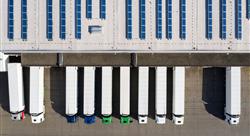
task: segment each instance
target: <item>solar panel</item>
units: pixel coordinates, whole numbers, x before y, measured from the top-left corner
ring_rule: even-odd
[[[102,19],[106,19],[106,0],[100,0],[100,18]]]
[[[52,8],[53,5],[52,0],[47,0],[47,10],[46,8],[47,12],[47,38],[48,40],[52,40],[53,32],[53,17],[52,19],[53,15]]]
[[[132,0],[126,0],[126,38],[128,39],[132,39]]]
[[[210,40],[212,39],[212,0],[206,0],[206,38]]]
[[[81,0],[75,0],[75,38],[77,39],[81,39]]]
[[[166,20],[167,18],[166,23],[166,38],[170,40],[171,38],[172,40],[172,0],[167,0],[166,5]]]
[[[61,39],[65,39],[66,37],[66,0],[60,0],[60,37]]]
[[[235,38],[239,40],[242,38],[242,0],[236,0],[235,13]]]
[[[156,0],[156,38],[158,39],[162,39],[162,0]]]
[[[21,39],[26,40],[27,38],[27,26],[28,28],[27,23],[27,0],[22,0],[21,3]]]
[[[250,20],[250,0],[247,0],[247,8],[246,6],[247,10],[246,8],[247,12],[246,14],[248,15],[246,15],[248,20],[249,18]]]
[[[91,19],[92,17],[92,0],[86,0],[86,18]]]
[[[146,10],[145,7],[146,9],[145,0],[140,0],[139,13],[140,17],[139,15],[140,20],[140,24],[138,25],[140,25],[139,30],[140,31],[139,36],[140,39],[145,39],[146,35],[146,25],[145,27],[146,23],[146,17],[145,13],[146,15],[145,10]]]
[[[185,38],[186,40],[186,0],[180,0],[180,39],[184,40]]]
[[[14,36],[14,0],[8,0],[8,38],[9,40],[13,40]]]
[[[220,0],[220,38],[224,40],[225,38],[226,40],[226,0]]]

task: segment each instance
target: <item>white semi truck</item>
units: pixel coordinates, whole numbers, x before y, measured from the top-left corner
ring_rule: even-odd
[[[238,124],[240,119],[241,107],[241,68],[239,67],[227,67],[226,70],[226,99],[225,116],[225,120],[230,124]]]
[[[167,106],[167,67],[156,67],[156,77],[155,81],[156,87],[156,99],[155,97],[156,103],[156,117],[155,117],[157,125],[158,124],[165,124],[166,120]]]
[[[45,120],[44,116],[45,112],[44,99],[44,67],[35,66],[31,66],[30,69],[30,105],[30,111],[31,119],[32,123],[40,123],[44,121]]]
[[[129,117],[130,113],[130,67],[122,66],[124,67],[120,67],[120,106],[121,124],[130,124],[131,120],[130,115]]]
[[[174,124],[178,125],[182,125],[184,122],[184,117],[185,93],[185,67],[174,67],[173,70],[173,107],[172,105],[173,111],[173,117],[172,117]]]
[[[101,95],[102,101],[101,109],[102,119],[102,123],[104,124],[108,124],[112,123],[112,67],[106,66],[104,67],[102,67],[102,97]]]
[[[95,110],[95,67],[89,66],[85,66],[87,67],[84,67],[84,79],[83,101],[83,113],[85,117],[84,120],[86,124],[91,124],[95,123],[95,114],[94,116]]]
[[[23,76],[22,67],[20,63],[9,63],[8,66],[8,78],[9,96],[9,106],[11,115],[11,119],[14,120],[21,120],[25,118],[24,113],[25,108],[24,97],[23,80]]]
[[[66,67],[66,100],[65,98],[66,106],[66,111],[67,119],[68,123],[75,123],[77,121],[78,103],[78,71],[78,67],[73,67],[74,66],[70,67]]]
[[[149,90],[149,67],[139,67],[138,70],[139,68],[138,77],[138,116],[139,124],[145,124],[147,123],[148,109],[148,98],[149,92],[148,94]]]

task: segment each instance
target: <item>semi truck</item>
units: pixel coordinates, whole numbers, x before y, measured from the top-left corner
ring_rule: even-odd
[[[95,108],[95,67],[89,66],[85,66],[87,67],[84,67],[84,81],[83,102],[84,100],[83,104],[84,120],[85,118],[84,122],[87,124],[91,124],[95,123],[95,114],[94,116]]]
[[[21,63],[8,63],[8,79],[9,97],[9,106],[11,115],[11,119],[14,120],[23,120],[25,117],[24,111],[25,109],[24,97],[23,80],[23,75]]]
[[[102,67],[102,97],[101,95],[102,101],[101,109],[102,119],[102,123],[104,124],[108,124],[112,123],[112,67],[108,66],[104,66],[106,67]]]
[[[120,119],[121,124],[126,124],[124,125],[130,124],[131,120],[130,115],[130,67],[122,66],[124,67],[120,67],[120,109],[121,121]]]
[[[156,67],[156,76],[155,80],[156,88],[156,99],[155,97],[156,103],[155,101],[156,107],[156,117],[155,117],[157,125],[158,124],[165,124],[166,120],[167,104],[167,67]]]
[[[36,66],[31,66],[30,69],[30,102],[30,111],[31,119],[32,123],[36,123],[35,124],[43,122],[45,120],[44,116],[45,112],[44,99],[44,67]]]
[[[67,122],[70,123],[75,123],[77,121],[78,103],[78,72],[78,67],[74,67],[69,66],[71,67],[66,67],[66,100],[65,98],[66,106],[66,114]]]
[[[182,125],[184,122],[184,116],[185,92],[185,67],[174,67],[173,70],[173,107],[172,105],[173,111],[173,117],[172,117],[174,124],[178,125]]]
[[[225,114],[225,121],[226,121],[230,124],[238,124],[240,120],[241,106],[241,68],[239,67],[227,67],[226,70],[226,97]]]
[[[138,75],[139,73],[138,78],[138,116],[139,124],[145,124],[147,123],[148,109],[148,98],[149,92],[148,94],[149,88],[149,67],[139,67],[138,70],[139,70]]]

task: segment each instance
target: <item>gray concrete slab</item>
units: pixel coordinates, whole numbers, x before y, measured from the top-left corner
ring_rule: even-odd
[[[242,68],[242,112],[240,122],[240,124],[236,126],[231,126],[224,122],[223,118],[224,92],[223,80],[224,78],[224,72],[223,68],[203,69],[200,67],[190,67],[186,69],[186,78],[185,123],[183,126],[176,126],[169,120],[170,116],[168,116],[167,123],[164,125],[157,125],[153,119],[154,115],[154,70],[150,68],[150,103],[149,108],[150,118],[148,124],[144,125],[139,125],[137,120],[133,118],[133,123],[127,126],[121,125],[118,118],[119,110],[119,97],[113,97],[114,119],[113,123],[110,125],[105,125],[101,124],[101,120],[98,118],[96,123],[92,125],[87,125],[83,123],[83,119],[81,117],[76,124],[68,124],[64,116],[65,89],[64,84],[65,75],[64,74],[65,69],[59,68],[46,69],[45,74],[45,96],[46,118],[44,123],[37,125],[31,124],[30,116],[26,113],[26,119],[22,121],[11,121],[8,111],[8,98],[7,73],[0,73],[0,106],[0,135],[9,136],[19,135],[32,136],[52,136],[50,135],[67,136],[71,135],[74,136],[81,135],[95,136],[93,135],[114,136],[118,135],[123,136],[133,135],[148,136],[161,136],[165,135],[178,136],[250,136],[250,68],[246,67]],[[135,109],[137,103],[136,100],[136,79],[133,79],[131,98],[131,109]],[[114,81],[119,83],[119,69],[114,69]],[[113,92],[114,96],[119,96],[119,85],[115,84]],[[136,73],[138,72],[133,68],[132,77],[137,78]],[[137,115],[135,111],[131,111],[132,117],[136,117]],[[25,75],[29,74],[27,68],[25,71]],[[167,83],[172,83],[169,79]],[[25,91],[27,92],[27,87],[25,87]],[[28,79],[25,77],[26,83]],[[167,92],[171,95],[171,91]],[[172,106],[170,103],[168,108]],[[171,85],[168,89],[171,90]],[[171,110],[167,112],[170,114]]]
[[[144,66],[250,66],[250,53],[243,53],[239,54],[235,53],[228,54],[224,53],[193,53],[194,54],[188,53],[156,53],[152,54],[148,53],[138,53],[136,54],[124,53],[75,53],[77,54],[72,53],[62,53],[61,62],[63,66],[122,66],[129,66],[133,65]],[[37,65],[48,66],[57,66],[60,60],[55,53],[46,54],[26,53],[21,55],[22,59],[22,65],[27,66]]]
[[[91,65],[100,66],[129,66],[131,62],[130,57],[131,59],[131,55],[128,53],[90,53],[80,54],[82,53],[77,54],[71,53],[65,53],[63,54],[63,58],[64,62],[63,65],[68,66],[73,66],[77,65],[82,66],[87,66]]]
[[[21,54],[21,61],[23,66],[33,66],[31,65],[36,66],[57,66],[57,54],[55,53],[45,53],[47,54],[39,53],[23,53],[25,54]]]
[[[152,54],[142,53],[138,53],[137,56],[137,64],[138,66],[142,65],[157,66],[161,65],[166,66],[216,66],[249,66],[250,64],[250,54],[230,53],[232,54],[220,53],[215,53],[211,54],[207,53],[156,53]]]

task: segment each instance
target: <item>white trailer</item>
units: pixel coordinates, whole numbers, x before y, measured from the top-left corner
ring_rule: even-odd
[[[174,124],[178,125],[182,125],[184,122],[184,117],[185,93],[185,67],[174,67],[173,70],[173,107],[172,105],[173,111],[173,120]]]
[[[8,66],[8,77],[9,95],[9,106],[11,115],[11,119],[14,120],[20,120],[25,118],[24,113],[25,106],[24,102],[24,98],[23,81],[23,76],[22,67],[20,63],[9,63]]]
[[[78,67],[73,67],[74,66],[70,67],[66,67],[66,102],[66,109],[67,121],[70,123],[75,123],[76,121],[77,115],[76,115],[78,111],[78,77],[77,70],[78,72]]]
[[[44,67],[35,66],[31,66],[30,69],[30,112],[32,123],[39,123],[43,122],[45,118],[44,117],[45,112],[44,101]]]
[[[94,114],[95,110],[95,67],[90,66],[86,66],[85,68],[84,66],[84,84],[83,101],[83,110],[85,118],[85,122],[86,124],[90,124],[95,123],[95,118]]]
[[[238,124],[239,122],[241,110],[241,68],[239,67],[227,67],[226,70],[226,99],[225,116],[226,117],[225,120],[230,124]]]
[[[148,99],[149,83],[149,67],[139,67],[138,78],[138,119],[140,124],[145,124],[147,123],[148,109]]]
[[[106,66],[104,67],[102,67],[102,106],[101,110],[102,116],[102,122],[105,124],[110,124],[112,121],[112,115],[111,117],[112,111],[112,67]]]
[[[0,72],[2,72],[7,71],[8,57],[8,55],[4,55],[4,54],[0,52]]]
[[[165,124],[166,120],[167,102],[167,67],[156,67],[156,77],[155,81],[156,87],[156,118],[156,123],[159,124]]]
[[[129,124],[131,120],[129,116],[130,114],[130,67],[123,66],[125,67],[120,67],[120,110],[121,120],[121,124]]]

